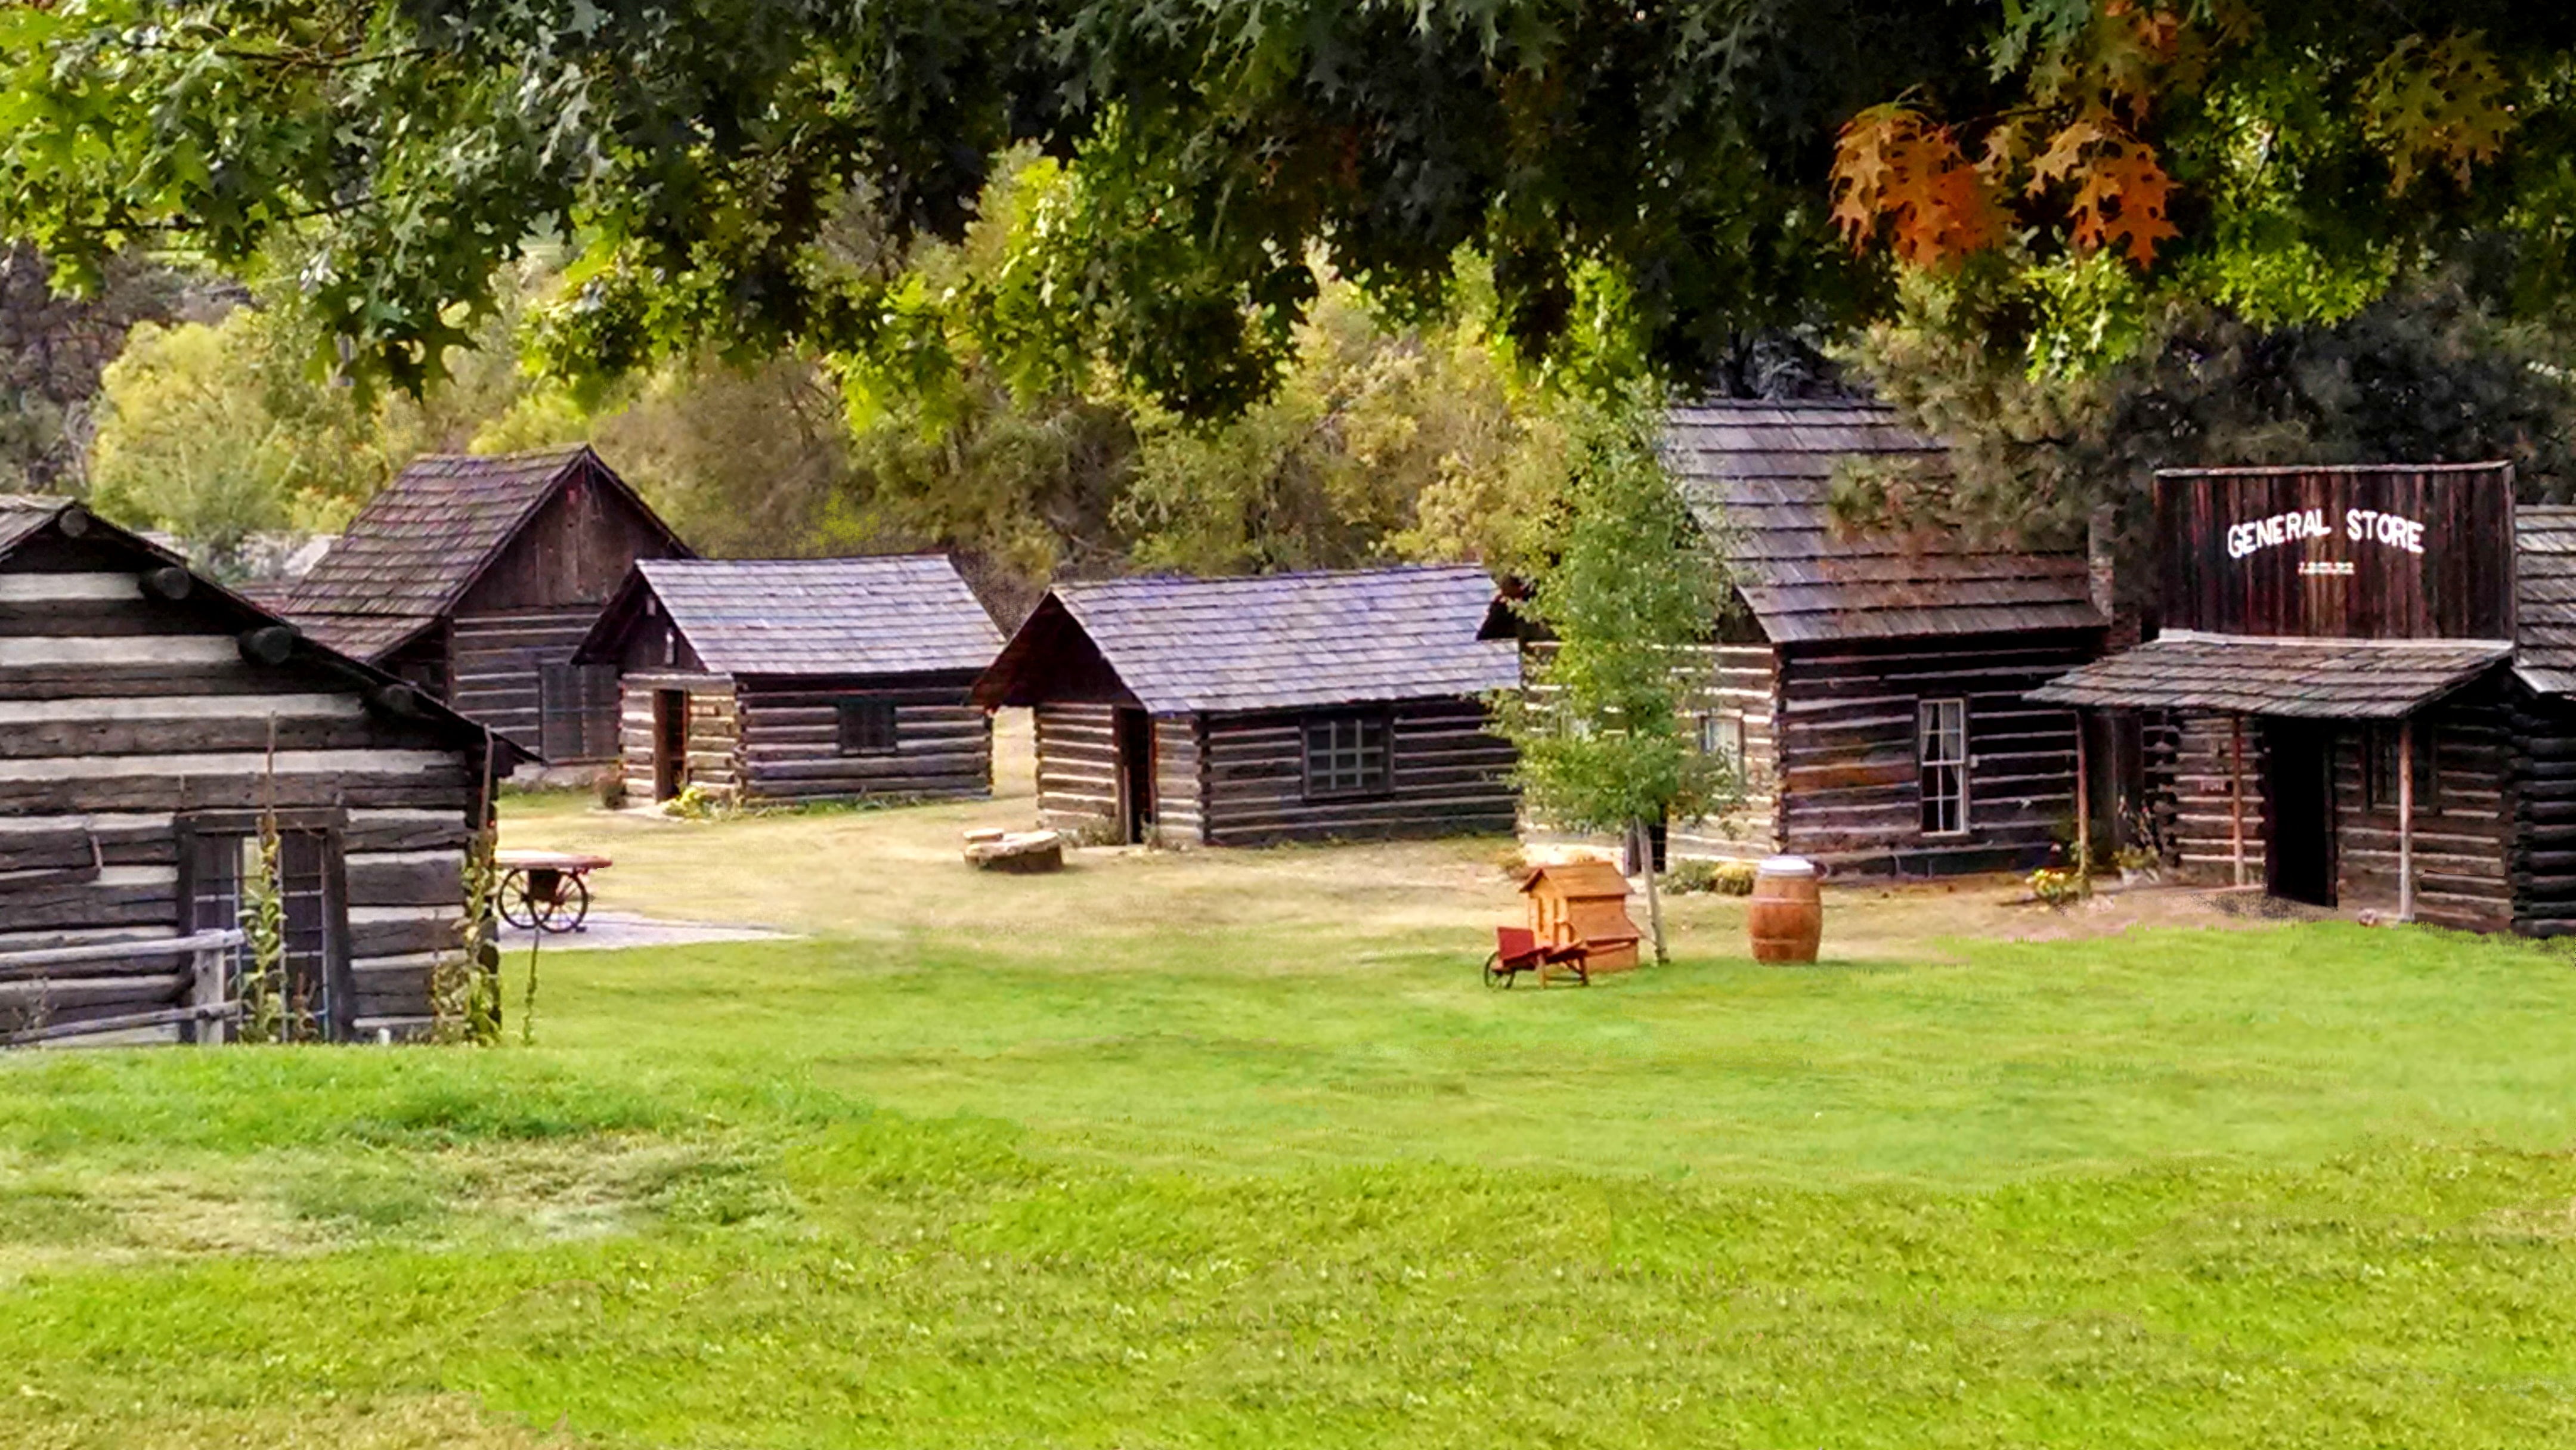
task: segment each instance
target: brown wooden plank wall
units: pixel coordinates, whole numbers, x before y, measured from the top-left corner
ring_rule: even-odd
[[[459,616],[452,621],[452,706],[532,752],[540,749],[540,672],[543,666],[568,662],[598,615],[597,604]]]
[[[1239,845],[1291,840],[1386,838],[1513,830],[1518,796],[1507,777],[1516,757],[1509,743],[1488,731],[1484,707],[1479,700],[1460,698],[1400,702],[1390,706],[1391,789],[1384,795],[1310,802],[1303,797],[1303,711],[1208,716],[1206,727],[1206,838],[1210,844]]]
[[[357,1034],[426,1027],[428,970],[436,952],[455,946],[464,850],[478,793],[474,758],[421,725],[368,711],[360,678],[309,660],[266,668],[240,658],[231,621],[195,599],[174,604],[144,599],[130,555],[43,541],[24,547],[0,576],[9,585],[0,615],[0,917],[0,951],[178,936],[178,818],[198,811],[335,810],[342,812],[347,954]],[[173,958],[132,958],[61,969],[67,974],[0,982],[0,1015],[68,1023],[177,1005],[184,986]],[[278,770],[266,775],[273,721]]]
[[[1115,706],[1104,704],[1043,703],[1032,708],[1037,760],[1036,785],[1041,825],[1097,840],[1115,833],[1120,817],[1118,768],[1114,732]]]
[[[966,701],[972,675],[951,676],[898,676],[861,679],[799,678],[744,679],[738,682],[743,794],[747,800],[780,802],[875,797],[989,797],[992,777],[992,731],[989,716]],[[838,702],[863,699],[892,702],[897,714],[897,748],[892,754],[844,755],[839,752]]]
[[[1201,746],[1204,716],[1195,714],[1156,717],[1153,723],[1155,747],[1155,832],[1159,843],[1177,846],[1204,844],[1203,773],[1204,753]]]
[[[1780,835],[1785,849],[1845,870],[1933,874],[2019,867],[2043,859],[2056,839],[2071,835],[2076,744],[2074,712],[2027,702],[2025,692],[2095,655],[2093,632],[2066,631],[1791,647],[1781,650],[1777,736]],[[1925,699],[1965,698],[1969,739],[1968,830],[1960,835],[1929,835],[1921,830],[1916,706]]]
[[[2175,713],[2148,727],[2148,776],[2171,826],[2182,879],[2202,884],[2228,885],[2234,882],[2231,780],[2233,717],[2216,712]],[[2243,727],[2241,790],[2246,883],[2259,887],[2265,880],[2264,826],[2265,812],[2263,731],[2250,719]]]
[[[2415,729],[2429,732],[2431,779],[2419,778],[2413,836],[2416,920],[2483,932],[2510,928],[2514,914],[2507,860],[2511,830],[2508,803],[2512,766],[2510,726],[2501,701],[2482,691],[2480,697],[2439,704],[2418,716]],[[2370,908],[2392,913],[2398,905],[2398,813],[2393,802],[2371,805],[2366,800],[2363,777],[2366,731],[2356,727],[2337,732],[2333,775],[2336,810],[2337,905],[2344,909]]]
[[[650,803],[654,797],[654,701],[660,690],[685,690],[689,696],[687,746],[679,782],[681,788],[695,783],[710,797],[725,802],[739,801],[743,777],[734,682],[728,677],[704,674],[639,672],[620,676],[620,743],[625,792],[629,803]]]

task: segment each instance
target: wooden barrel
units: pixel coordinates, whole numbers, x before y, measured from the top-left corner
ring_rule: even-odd
[[[1823,922],[1818,870],[1812,862],[1796,856],[1776,856],[1759,863],[1748,913],[1748,931],[1755,960],[1765,963],[1813,963],[1818,954]]]

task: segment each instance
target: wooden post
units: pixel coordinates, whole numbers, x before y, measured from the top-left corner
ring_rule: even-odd
[[[2400,719],[2398,735],[2398,920],[2411,922],[2414,918],[2413,821],[2414,787],[2414,754],[2412,746],[2412,716]]]
[[[2231,767],[2230,788],[2231,844],[2234,885],[2241,887],[2247,884],[2247,871],[2244,828],[2244,787],[2243,774],[2244,740],[2243,716],[2231,715]]]
[[[2081,707],[2074,711],[2076,734],[2075,791],[2077,841],[2076,862],[2079,878],[2089,886],[2092,873],[2092,853],[2089,756],[2087,743],[2089,718]]]
[[[198,1045],[219,1045],[226,1039],[226,1024],[222,1018],[212,1014],[226,1003],[225,961],[230,949],[222,947],[199,947],[194,956],[190,1005],[201,1013],[190,1027],[191,1036]]]

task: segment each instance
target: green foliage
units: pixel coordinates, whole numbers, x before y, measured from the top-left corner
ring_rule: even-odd
[[[296,1034],[293,1005],[286,1000],[285,917],[278,834],[273,820],[263,819],[241,886],[240,924],[245,936],[234,992],[241,1007],[236,1029],[237,1039],[248,1044],[273,1044],[292,1040]]]
[[[2043,868],[2030,872],[2026,882],[2034,897],[2054,910],[2063,911],[2086,894],[2089,884],[2081,874],[2071,869]]]
[[[459,945],[454,953],[441,952],[433,963],[431,980],[432,1040],[436,1044],[490,1046],[499,1043],[502,1024],[498,939],[499,893],[504,874],[497,860],[497,833],[488,827],[478,832],[469,844],[463,870],[463,908],[457,926]]]
[[[1712,893],[1733,896],[1750,896],[1756,881],[1757,872],[1753,862],[1738,860],[1683,859],[1674,862],[1662,880],[1666,889],[1686,893]]]
[[[1526,688],[1499,702],[1500,722],[1519,750],[1518,777],[1533,815],[1575,831],[1624,831],[1638,824],[1702,817],[1720,809],[1739,789],[1724,758],[1699,751],[1690,710],[1701,690],[1690,661],[1715,628],[1726,599],[1719,563],[1657,451],[1664,403],[1651,389],[1634,388],[1603,401],[1571,404],[1563,526],[1557,552],[1521,609],[1554,637],[1554,647],[1533,657]]]
[[[2232,464],[2511,460],[2525,500],[2568,498],[2576,480],[2576,386],[2569,382],[2576,349],[2558,329],[2506,319],[2465,270],[2417,280],[2341,323],[2265,329],[2225,313],[2162,301],[2112,328],[2135,327],[2135,340],[2092,352],[2081,341],[2016,352],[2007,319],[2026,313],[2027,298],[2013,278],[1972,268],[1957,278],[1912,280],[1900,318],[1870,331],[1857,358],[1882,395],[1953,447],[1944,470],[1860,468],[1837,491],[1837,509],[1857,521],[1885,519],[2007,533],[2032,541],[2075,542],[2095,505],[2116,506],[2134,558],[2144,546],[2155,469]],[[2144,587],[2147,570],[2128,569],[2124,588]]]

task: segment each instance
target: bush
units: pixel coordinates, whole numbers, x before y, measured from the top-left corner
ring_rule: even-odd
[[[2033,871],[2027,879],[2033,895],[2044,904],[2061,911],[2084,894],[2084,882],[2077,872],[2067,869],[2044,867]]]
[[[1735,896],[1748,896],[1752,893],[1757,871],[1753,863],[1739,860],[1692,860],[1675,861],[1662,879],[1666,889],[1677,892],[1711,892]]]
[[[624,807],[626,796],[625,778],[622,765],[603,766],[594,776],[592,783],[598,804],[604,809],[615,810]]]
[[[713,820],[724,812],[724,803],[699,784],[692,783],[685,786],[665,804],[670,815],[681,819],[701,821]]]

